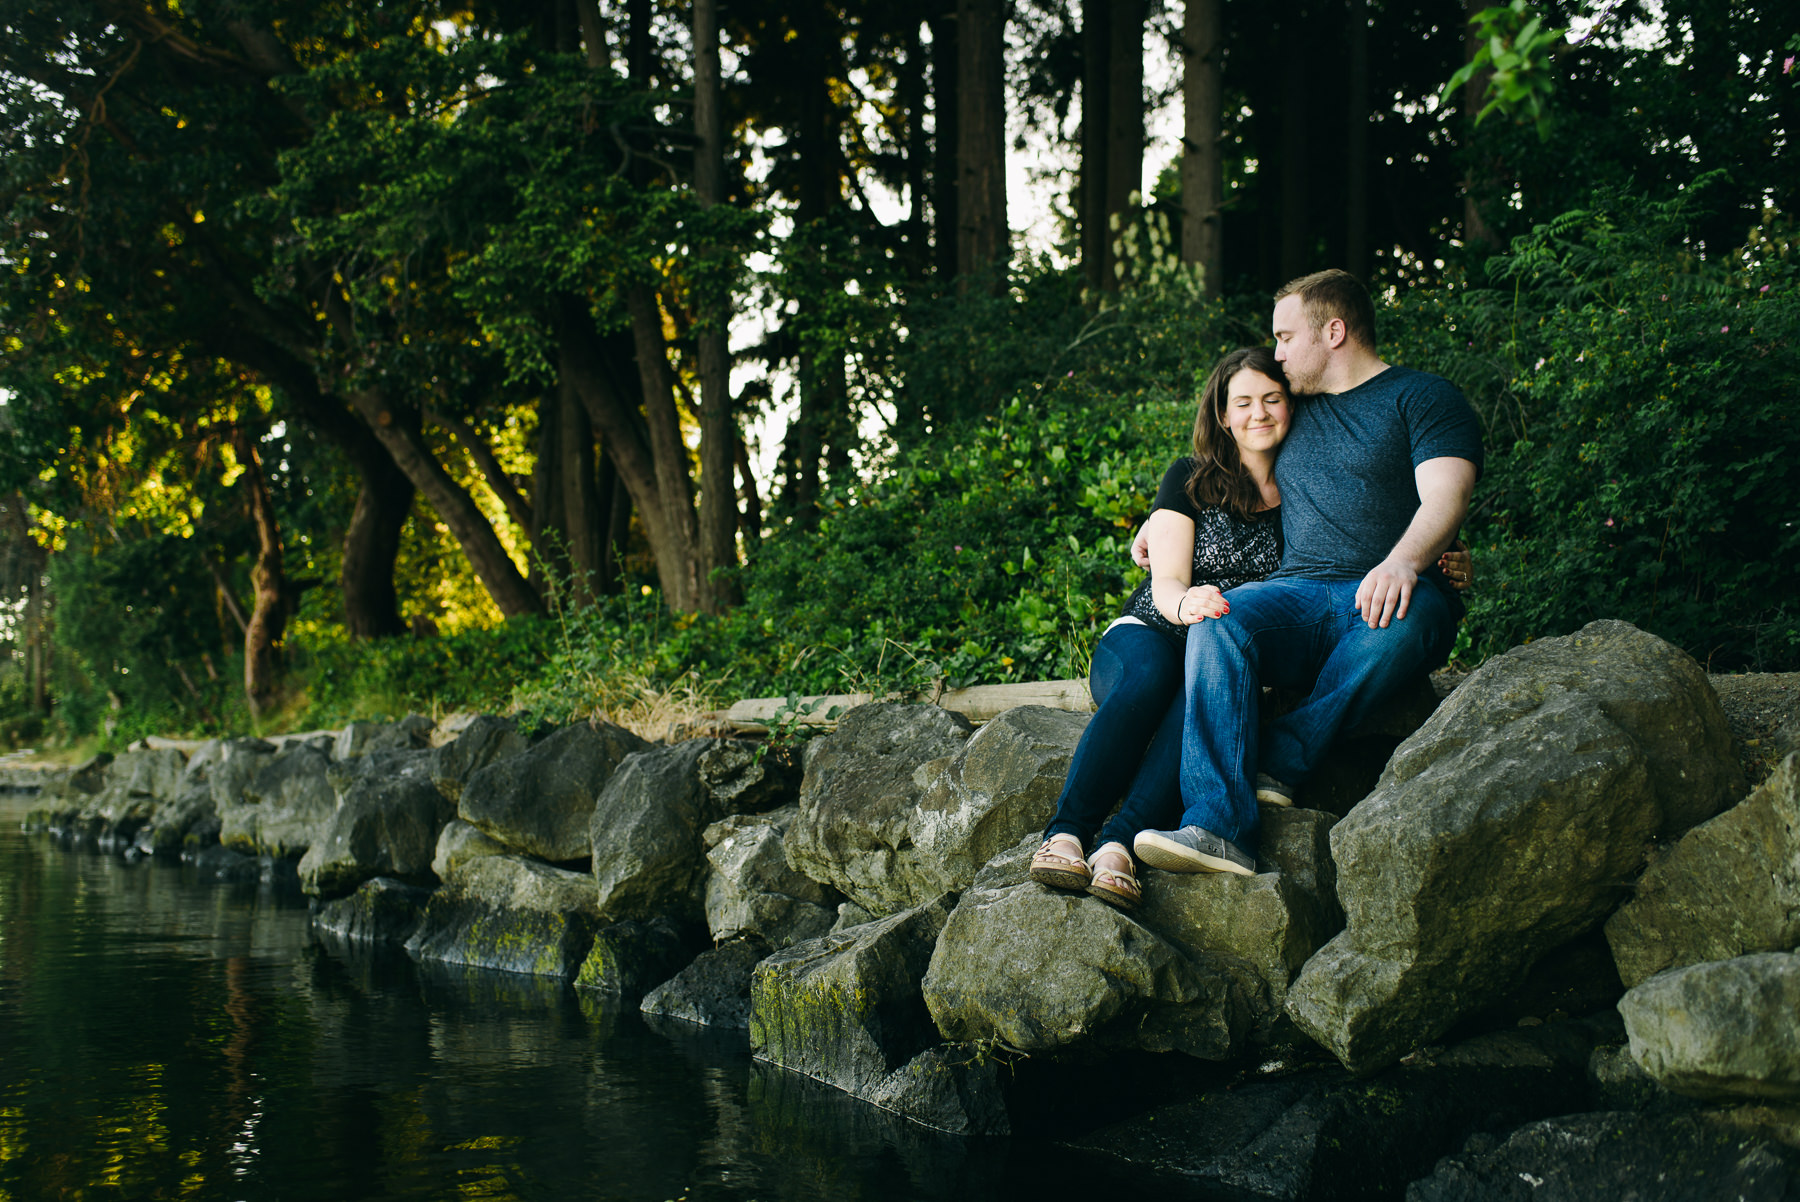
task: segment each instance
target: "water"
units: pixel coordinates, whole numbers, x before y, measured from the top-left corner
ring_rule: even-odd
[[[744,1039],[677,1023],[651,1030],[639,1015],[549,981],[414,964],[403,955],[325,943],[310,930],[303,899],[256,886],[199,884],[183,866],[68,850],[18,826],[29,802],[0,798],[0,1202],[61,1198],[334,1199],[850,1199],[1011,1197],[1010,1173],[1043,1174],[1042,1147],[1025,1140],[969,1141],[933,1134],[801,1078],[751,1061]]]

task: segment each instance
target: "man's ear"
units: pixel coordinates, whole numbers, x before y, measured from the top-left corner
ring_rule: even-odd
[[[1322,332],[1324,340],[1331,349],[1336,349],[1344,345],[1347,340],[1347,326],[1343,319],[1334,317],[1326,322]]]

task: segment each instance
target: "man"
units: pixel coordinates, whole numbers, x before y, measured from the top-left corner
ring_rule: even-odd
[[[1276,465],[1285,545],[1281,567],[1269,579],[1231,590],[1229,616],[1200,623],[1187,633],[1186,708],[1181,770],[1184,811],[1178,830],[1141,832],[1133,845],[1139,860],[1167,871],[1253,873],[1258,800],[1289,805],[1340,728],[1354,724],[1395,687],[1446,660],[1462,608],[1436,563],[1464,520],[1482,459],[1479,423],[1462,393],[1445,379],[1384,363],[1376,353],[1373,305],[1364,286],[1348,273],[1332,269],[1295,280],[1277,292],[1273,320],[1277,354],[1299,403]],[[1303,703],[1258,735],[1257,702],[1264,683],[1309,692]]]

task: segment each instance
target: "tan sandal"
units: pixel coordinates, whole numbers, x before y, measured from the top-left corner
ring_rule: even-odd
[[[1028,873],[1031,880],[1055,888],[1080,891],[1088,888],[1092,875],[1089,865],[1079,853],[1080,843],[1071,835],[1060,833],[1046,840],[1034,855]],[[1052,849],[1059,839],[1075,846],[1077,854],[1071,857]]]
[[[1102,867],[1095,863],[1091,870],[1091,878],[1086,890],[1091,895],[1121,910],[1129,911],[1136,908],[1141,901],[1141,888],[1135,876],[1127,871]],[[1122,843],[1113,842],[1102,846],[1094,854],[1096,861],[1102,853],[1112,852],[1125,858],[1127,863],[1133,863],[1131,856]]]

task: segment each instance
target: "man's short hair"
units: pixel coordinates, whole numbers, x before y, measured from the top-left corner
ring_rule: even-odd
[[[1309,326],[1317,332],[1334,317],[1344,321],[1347,337],[1371,350],[1376,348],[1374,309],[1369,293],[1362,283],[1349,273],[1339,269],[1329,269],[1292,280],[1275,293],[1274,300],[1278,302],[1289,295],[1299,295]]]

